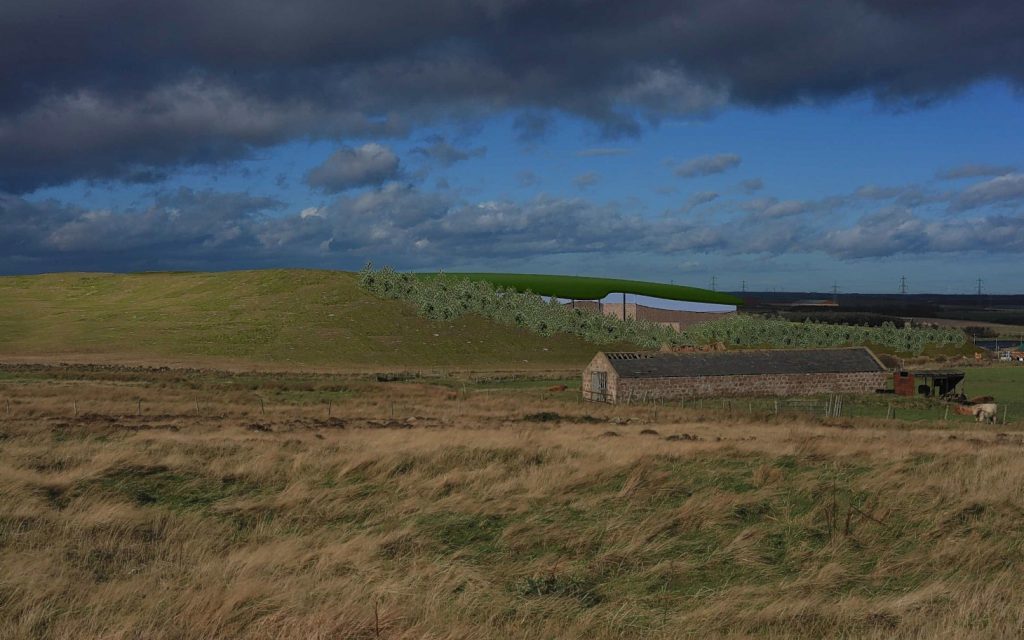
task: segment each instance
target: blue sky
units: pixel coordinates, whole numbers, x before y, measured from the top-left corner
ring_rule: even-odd
[[[334,18],[312,1],[292,4],[291,21],[240,22],[199,2],[183,0],[141,9],[100,2],[76,24],[79,50],[35,55],[27,42],[68,41],[41,13],[4,42],[23,57],[0,96],[0,272],[308,267],[354,269],[369,261],[405,269],[549,272],[659,280],[730,290],[792,290],[894,291],[905,274],[912,292],[972,292],[980,276],[991,293],[1022,293],[1020,259],[1024,249],[1024,104],[1013,2],[989,13],[958,5],[904,8],[878,3],[865,11],[844,0],[808,7],[797,4],[786,21],[751,4],[734,17],[722,3],[649,3],[648,11],[623,14],[616,5],[594,1],[587,16],[541,3],[496,4],[487,15],[460,1],[418,21],[355,4]],[[200,32],[178,13],[223,23],[233,48]],[[141,31],[164,10],[165,30],[190,37],[188,46]],[[99,34],[111,25],[124,25],[122,42],[109,52]],[[111,58],[137,46],[135,67],[110,66]],[[943,22],[970,25],[952,42]]]

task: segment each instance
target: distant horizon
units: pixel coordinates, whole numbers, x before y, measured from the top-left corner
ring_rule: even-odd
[[[841,290],[835,294],[830,290],[812,290],[788,289],[763,290],[718,288],[714,289],[685,281],[647,280],[604,274],[595,275],[585,274],[544,274],[536,273],[535,275],[579,275],[587,277],[638,280],[686,286],[735,295],[740,297],[754,295],[783,296],[795,295],[811,297],[822,300],[852,295],[868,295],[906,297],[924,296],[979,297],[975,291],[953,292],[919,291],[908,291],[904,294],[898,291],[847,291]],[[348,273],[357,273],[360,269],[343,269],[324,267],[286,266],[262,266],[254,267],[211,269],[160,269],[136,271],[76,270],[40,271],[24,273],[0,273],[0,277],[25,277],[70,274],[117,275],[224,273],[244,271],[297,270],[328,271]],[[1024,292],[1016,293],[983,291],[980,297],[1009,297],[1024,296]],[[621,296],[621,292],[615,292],[601,301],[620,302],[612,297]],[[440,271],[455,273],[459,271],[445,269]],[[412,272],[438,272],[427,270],[409,271]],[[728,305],[709,305],[713,306],[730,306]]]

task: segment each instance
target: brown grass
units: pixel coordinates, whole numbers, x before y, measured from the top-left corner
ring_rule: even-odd
[[[1020,434],[973,426],[963,430],[850,422],[844,428],[806,421],[704,418],[694,411],[645,408],[580,405],[571,393],[455,384],[383,383],[352,379],[178,375],[170,371],[113,375],[56,370],[0,380],[0,638],[677,638],[729,637],[968,638],[1016,637],[1024,626],[1024,579],[1020,578],[1024,479]]]

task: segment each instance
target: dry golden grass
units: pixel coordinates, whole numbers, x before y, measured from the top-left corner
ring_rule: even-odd
[[[710,418],[684,410],[579,405],[573,396],[533,387],[371,382],[354,378],[220,375],[209,373],[37,370],[0,378],[0,638],[821,638],[1017,638],[1024,627],[1024,581],[1021,577],[1024,474],[1020,434],[973,426],[966,431],[893,425]]]

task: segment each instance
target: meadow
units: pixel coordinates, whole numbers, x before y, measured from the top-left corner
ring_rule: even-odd
[[[1024,435],[1005,426],[780,416],[716,416],[690,407],[581,405],[572,391],[549,391],[550,380],[498,376],[378,381],[377,376],[255,373],[89,366],[4,366],[0,382],[0,637],[21,638],[821,638],[1014,638],[1024,626],[1024,535],[1021,531]]]
[[[267,270],[215,273],[57,274],[0,278],[0,356],[6,361],[59,361],[168,364],[250,369],[255,366],[290,371],[300,369],[471,368],[534,370],[583,367],[593,356],[595,346],[572,336],[545,337],[514,328],[496,330],[494,322],[469,315],[450,322],[430,321],[418,315],[416,309],[402,302],[380,299],[360,289],[355,273],[306,270]]]

